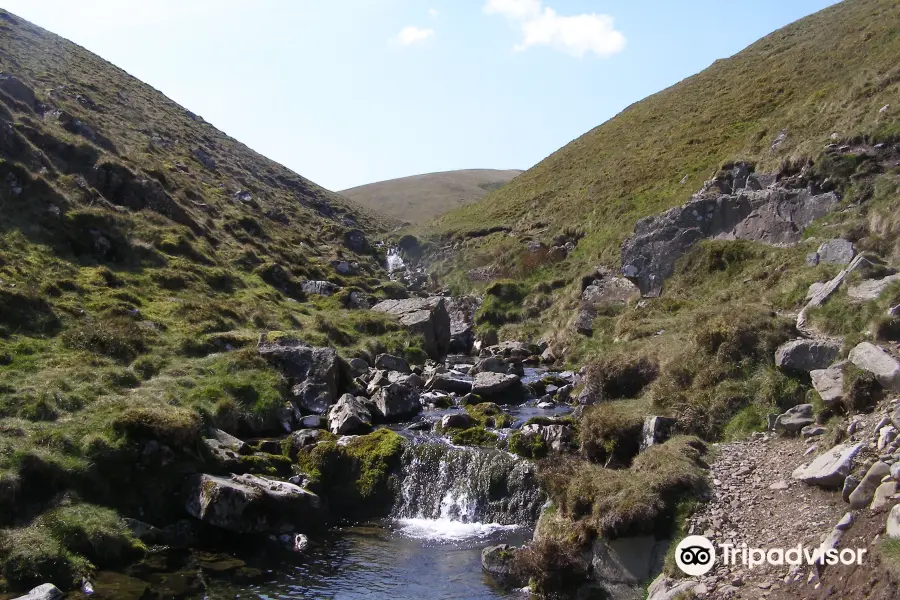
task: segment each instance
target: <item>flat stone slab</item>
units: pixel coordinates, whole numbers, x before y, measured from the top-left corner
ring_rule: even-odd
[[[852,363],[862,370],[872,373],[880,384],[886,389],[900,393],[900,363],[889,354],[874,344],[867,342],[863,342],[854,348],[850,353],[849,358]]]
[[[847,293],[850,298],[861,301],[867,301],[876,299],[892,284],[900,281],[900,274],[895,274],[876,280],[867,280],[848,288]]]
[[[838,445],[815,459],[810,465],[797,468],[792,474],[793,478],[803,481],[808,484],[826,488],[840,488],[843,484],[845,479],[850,473],[853,460],[864,444],[859,443],[852,445]]]

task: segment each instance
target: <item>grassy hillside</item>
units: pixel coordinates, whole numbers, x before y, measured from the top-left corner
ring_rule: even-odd
[[[384,297],[387,280],[378,251],[365,243],[396,224],[322,188],[247,148],[148,86],[78,46],[0,10],[0,364],[0,528],[0,573],[0,583],[26,589],[49,566],[59,570],[55,581],[77,580],[85,565],[112,566],[70,540],[129,538],[115,512],[78,503],[78,498],[113,507],[130,516],[182,514],[182,508],[156,499],[176,498],[179,466],[158,470],[146,448],[166,448],[162,465],[196,455],[201,425],[228,424],[230,428],[276,429],[287,392],[284,380],[255,354],[259,332],[288,329],[312,345],[333,345],[346,355],[388,350],[418,356],[418,342],[384,315],[345,308],[351,291]],[[300,285],[306,280],[329,280],[344,289],[331,298],[306,295]]]
[[[569,260],[534,276],[538,279],[574,277],[596,263],[618,268],[620,246],[638,219],[682,203],[727,161],[745,160],[757,163],[757,170],[771,172],[792,161],[816,158],[835,132],[842,140],[860,134],[883,140],[900,134],[898,94],[900,90],[900,6],[889,0],[847,0],[771,34],[731,58],[717,61],[704,71],[638,103],[558,151],[482,201],[455,211],[416,231],[434,241],[465,240],[492,227],[507,227],[513,235],[503,233],[471,239],[438,270],[457,287],[472,287],[463,273],[475,267],[492,267],[497,276],[517,276],[535,269],[521,265],[527,239],[548,240],[569,228],[579,228],[586,234]]]
[[[522,172],[518,170],[471,169],[419,175],[370,184],[345,190],[340,193],[364,206],[393,218],[412,223],[424,223],[447,212],[479,200],[492,191],[499,189]]]

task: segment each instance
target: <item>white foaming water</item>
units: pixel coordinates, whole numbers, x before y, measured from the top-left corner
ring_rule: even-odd
[[[399,252],[395,247],[388,250],[386,261],[386,265],[388,273],[392,273],[405,267],[405,264]]]
[[[432,541],[457,542],[472,539],[488,538],[500,532],[513,531],[519,529],[520,525],[502,525],[494,523],[467,523],[443,518],[437,519],[408,518],[396,520],[399,526],[398,532],[410,538]]]

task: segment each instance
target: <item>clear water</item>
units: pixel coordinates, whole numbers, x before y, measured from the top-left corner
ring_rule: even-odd
[[[512,598],[526,599],[528,595],[516,590],[503,590],[481,570],[480,555],[482,548],[499,543],[522,544],[531,534],[531,530],[519,527],[456,522],[444,520],[405,519],[396,521],[385,521],[368,526],[348,527],[333,531],[326,538],[314,540],[306,555],[291,564],[276,567],[276,578],[270,582],[238,589],[232,584],[211,582],[207,598],[343,600],[370,599],[427,600],[490,600]]]

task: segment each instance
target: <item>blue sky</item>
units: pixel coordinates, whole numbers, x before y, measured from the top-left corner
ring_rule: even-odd
[[[333,190],[406,175],[463,168],[527,168],[631,104],[705,68],[716,59],[730,56],[769,32],[832,4],[834,0],[734,0],[726,4],[709,0],[0,0],[2,7],[83,46],[148,83],[250,147]]]

